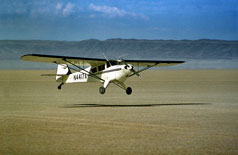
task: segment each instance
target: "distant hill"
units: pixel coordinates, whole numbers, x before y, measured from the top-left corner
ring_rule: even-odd
[[[148,40],[126,39],[110,39],[103,41],[92,39],[88,40],[78,41],[52,41],[30,40],[0,40],[0,60],[5,62],[9,60],[19,60],[22,55],[27,54],[36,53],[40,54],[61,55],[73,56],[86,57],[90,57],[103,58],[103,53],[110,59],[117,59],[121,58],[128,59],[154,59],[193,60],[229,60],[238,59],[238,41],[209,40],[208,39],[196,40]]]

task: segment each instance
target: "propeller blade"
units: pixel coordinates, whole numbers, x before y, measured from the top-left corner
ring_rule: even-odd
[[[137,72],[132,68],[132,72],[138,76],[139,77],[141,77],[139,73]]]
[[[139,77],[141,77],[139,73],[135,71],[133,65],[131,69],[131,70],[133,73],[134,74],[138,76]],[[126,61],[125,62],[122,58],[121,60],[118,60],[124,63],[128,68],[129,66]]]
[[[119,61],[124,63],[128,68],[129,66],[126,61],[125,61],[122,59],[119,60]]]

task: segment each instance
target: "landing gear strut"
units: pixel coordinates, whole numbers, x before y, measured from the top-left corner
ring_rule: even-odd
[[[115,81],[111,83],[113,83],[124,90],[125,90],[127,95],[130,95],[132,92],[132,88],[130,87],[126,87],[124,83],[122,82],[117,81],[115,82]],[[103,87],[102,85],[99,89],[100,94],[104,94],[106,91],[106,89],[110,83],[110,81],[105,81]]]
[[[106,89],[107,88],[101,87],[100,86],[99,91],[102,95],[103,94],[105,93]]]

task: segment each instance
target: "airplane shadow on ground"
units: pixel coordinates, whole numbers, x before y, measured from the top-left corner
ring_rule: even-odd
[[[153,107],[170,106],[186,106],[203,105],[209,105],[212,103],[168,103],[166,104],[127,104],[123,105],[105,104],[74,104],[66,105],[62,108],[79,108],[96,107]]]

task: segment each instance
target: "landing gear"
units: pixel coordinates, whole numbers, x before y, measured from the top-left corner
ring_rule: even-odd
[[[61,90],[62,86],[64,83],[62,83],[58,86],[58,90]]]
[[[127,95],[130,95],[132,92],[132,88],[130,87],[126,87],[124,83],[122,82],[116,81],[111,82],[116,85],[122,89],[125,90]],[[103,87],[102,85],[99,89],[100,94],[105,94],[106,90],[106,89],[110,83],[110,81],[105,81]]]
[[[106,89],[110,83],[110,81],[109,80],[105,80],[103,86],[99,88],[99,92],[102,94],[104,94],[106,91]]]
[[[106,89],[104,87],[100,87],[99,90],[100,93],[103,94],[105,93]]]
[[[132,88],[131,87],[127,87],[126,91],[127,95],[130,95],[132,92]]]

